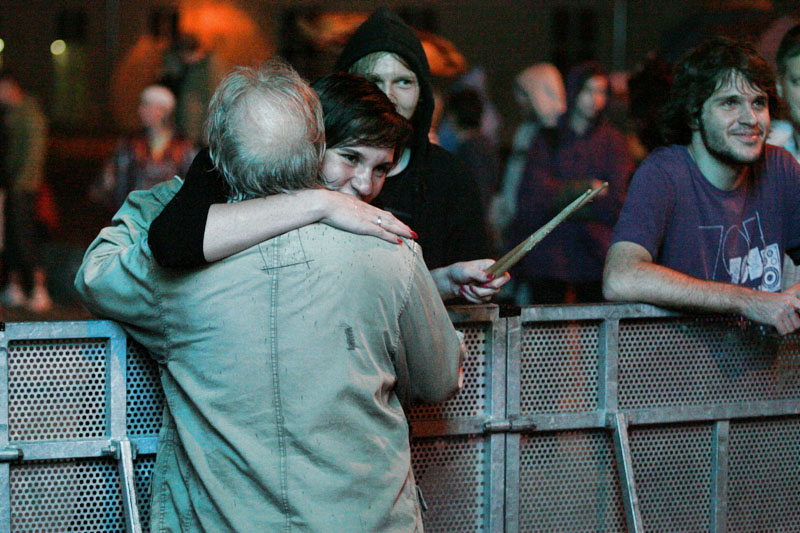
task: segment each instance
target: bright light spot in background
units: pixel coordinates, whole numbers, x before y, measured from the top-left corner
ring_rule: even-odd
[[[66,43],[62,40],[56,40],[51,43],[50,50],[53,55],[59,55],[63,54],[66,50]]]
[[[4,46],[5,44],[3,40],[4,39],[0,39],[0,51],[1,53],[4,49]]]

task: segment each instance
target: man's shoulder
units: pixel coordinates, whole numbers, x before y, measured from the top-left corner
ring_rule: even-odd
[[[415,241],[408,239],[403,239],[403,244],[395,244],[373,236],[353,233],[322,223],[313,223],[287,233],[288,236],[294,234],[305,240],[313,239],[315,243],[314,250],[323,256],[332,251],[337,253],[341,251],[345,257],[349,255],[376,252],[393,254],[397,257],[415,254],[419,252],[419,246]],[[281,244],[280,239],[276,243]]]
[[[130,193],[123,204],[114,216],[115,220],[123,217],[134,218],[140,221],[141,225],[147,227],[160,213],[182,186],[183,180],[176,175],[173,179],[160,183],[148,190],[137,190]]]
[[[757,173],[759,181],[765,184],[772,184],[780,188],[788,187],[795,190],[800,184],[800,165],[793,155],[785,149],[780,146],[765,144],[763,163]]]
[[[669,145],[656,148],[643,160],[637,169],[636,175],[646,175],[654,173],[658,173],[669,178],[680,175],[682,176],[690,172],[692,160],[685,145]]]
[[[684,161],[688,154],[687,146],[683,145],[672,144],[658,147],[651,152],[645,159],[643,162],[658,163],[664,163]]]

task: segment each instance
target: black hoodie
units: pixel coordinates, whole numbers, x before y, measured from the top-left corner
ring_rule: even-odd
[[[432,269],[467,260],[489,257],[489,247],[477,184],[468,170],[449,152],[428,142],[427,135],[433,115],[433,96],[428,63],[422,45],[412,29],[382,7],[362,24],[348,42],[337,64],[337,70],[345,70],[361,57],[376,51],[392,51],[403,57],[416,74],[420,85],[420,100],[412,120],[415,132],[409,164],[404,171],[387,179],[380,195],[375,203],[392,212],[418,233],[428,267]],[[183,186],[152,224],[149,233],[149,243],[155,259],[159,265],[167,267],[196,267],[204,264],[203,241],[209,206],[214,203],[225,203],[228,188],[204,149],[199,153],[188,172]]]
[[[475,180],[468,169],[449,152],[428,142],[428,134],[433,116],[434,104],[429,65],[422,44],[412,29],[386,8],[378,8],[356,31],[348,41],[336,64],[337,71],[346,71],[359,59],[373,52],[391,52],[401,56],[419,80],[420,98],[411,121],[414,128],[414,139],[411,145],[411,157],[407,167],[401,173],[387,178],[383,189],[376,202],[399,217],[418,233],[428,267],[433,269],[460,261],[489,257],[489,248],[483,208]]]

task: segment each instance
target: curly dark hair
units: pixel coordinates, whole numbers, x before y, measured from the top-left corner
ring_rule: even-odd
[[[699,120],[703,105],[716,89],[729,80],[735,74],[741,75],[747,82],[767,95],[770,114],[777,108],[778,103],[774,75],[770,66],[755,50],[751,44],[719,37],[702,44],[687,54],[676,67],[670,99],[664,108],[662,135],[666,144],[690,144],[693,131],[692,125]]]

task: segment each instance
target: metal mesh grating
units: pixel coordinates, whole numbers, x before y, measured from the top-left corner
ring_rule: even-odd
[[[590,432],[563,432],[523,436],[520,443],[519,518],[519,530],[524,531],[617,532],[626,532],[626,524],[619,483],[617,479],[615,457],[611,439],[607,433],[600,431]]]
[[[480,325],[473,327],[457,327],[463,333],[468,352],[463,363],[464,373],[464,385],[461,391],[452,399],[441,404],[414,406],[408,413],[409,421],[434,420],[467,418],[484,415],[486,407],[486,372],[487,346],[490,335],[490,325]]]
[[[596,410],[598,401],[597,379],[598,323],[554,322],[530,324],[521,330],[520,393],[520,414],[553,412],[582,412]]]
[[[744,423],[732,423],[730,433],[729,496],[728,532],[750,531],[792,532],[800,530],[800,461],[797,454],[800,449],[800,419],[785,420],[755,420]]]
[[[150,512],[151,480],[156,458],[156,455],[140,455],[134,462],[134,485],[137,501],[139,511],[140,521],[144,530],[147,531],[149,526]]]
[[[106,437],[106,370],[107,342],[103,339],[64,339],[58,340],[30,340],[10,341],[8,351],[9,437],[11,442],[98,438]]]
[[[644,429],[634,428],[630,435],[633,463],[644,528],[645,531],[677,532],[682,531],[708,531],[710,522],[711,454],[712,431],[710,426],[682,426],[678,427],[661,427]]]
[[[66,532],[86,533],[97,532],[102,533],[125,530],[118,472],[114,462],[102,460],[70,460],[66,461],[32,462],[10,466],[11,504],[11,530],[17,533]]]
[[[451,437],[444,439],[415,439],[412,444],[412,465],[416,479],[428,508],[423,517],[425,530],[429,532],[482,531],[484,527],[487,499],[485,492],[487,469],[486,460],[487,448],[486,441],[479,437]]]
[[[697,405],[792,399],[800,397],[800,353],[797,336],[783,341],[761,334],[758,329],[743,325],[733,317],[711,316],[669,320],[658,319],[634,320],[620,322],[619,348],[619,405],[621,409]]]
[[[129,339],[127,346],[127,374],[126,378],[127,390],[127,430],[129,438],[144,437],[157,437],[160,429],[164,403],[163,393],[160,382],[158,366],[150,357],[144,347]]]

